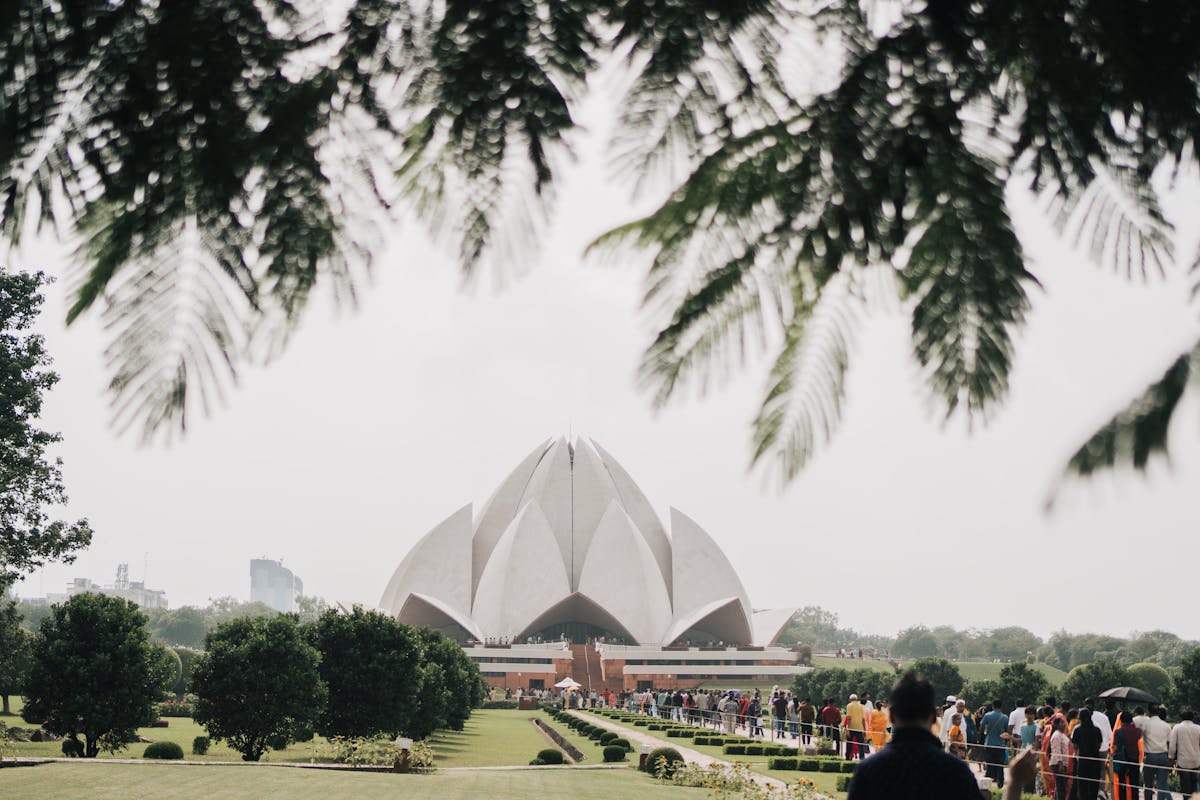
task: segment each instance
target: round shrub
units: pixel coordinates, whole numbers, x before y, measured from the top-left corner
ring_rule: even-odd
[[[684,763],[684,759],[676,749],[671,747],[660,747],[651,751],[646,758],[645,771],[669,780],[678,766]]]
[[[613,739],[608,742],[608,746],[618,746],[622,747],[628,751],[632,751],[633,748],[629,740],[624,738],[619,737]]]
[[[534,766],[538,766],[545,765],[546,762],[539,758],[533,758],[529,763],[529,765]]]
[[[599,735],[598,740],[602,745],[607,745],[617,738],[617,734],[611,731],[604,731]]]
[[[84,753],[84,744],[79,739],[67,738],[62,741],[61,748],[63,756],[73,758],[83,757]]]
[[[541,750],[537,754],[537,758],[546,764],[564,764],[564,755],[560,750],[551,748]]]
[[[608,745],[603,748],[603,761],[606,763],[625,762],[628,750],[624,747],[612,745]]]
[[[175,760],[184,758],[184,754],[182,748],[178,743],[170,741],[163,741],[150,744],[145,750],[142,758],[149,759]]]
[[[210,738],[207,736],[198,736],[194,738],[192,746],[192,753],[196,755],[206,755],[210,746]]]

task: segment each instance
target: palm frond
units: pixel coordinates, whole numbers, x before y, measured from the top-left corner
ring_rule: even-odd
[[[186,430],[189,420],[222,404],[225,392],[237,379],[237,368],[248,342],[249,301],[241,286],[220,265],[221,242],[205,242],[205,234],[195,220],[186,220],[165,245],[125,261],[125,265],[105,286],[105,307],[102,317],[109,340],[105,353],[111,375],[113,425],[120,431],[137,428],[145,442],[160,434],[168,439]],[[109,234],[102,228],[120,224],[121,215],[115,212],[105,215],[95,212],[85,232],[94,241],[103,241]],[[88,257],[88,243],[80,254]]]
[[[1200,341],[1191,350],[1182,354],[1173,362],[1160,379],[1088,439],[1071,458],[1067,466],[1067,472],[1083,476],[1124,464],[1139,469],[1144,468],[1155,455],[1166,455],[1169,426],[1176,408],[1186,389],[1200,378]]]
[[[1085,187],[1065,187],[1055,182],[1043,192],[1048,210],[1060,234],[1072,240],[1077,247],[1082,246],[1094,262],[1130,277],[1138,276],[1144,280],[1154,272],[1161,278],[1174,260],[1174,227],[1164,216],[1157,193],[1150,184],[1150,179],[1133,168],[1096,163],[1094,167],[1096,177]]]
[[[445,0],[427,3],[422,13],[414,15],[410,43],[400,66],[404,84],[403,153],[398,171],[404,190],[434,230],[459,242],[459,261],[469,275],[484,259],[499,233],[515,232],[526,247],[534,240],[529,223],[543,218],[559,159],[570,155],[567,138],[574,126],[568,97],[581,89],[594,60],[590,51],[597,43],[589,18],[589,4],[574,0],[557,3],[530,3],[523,0],[497,0],[482,5],[470,0]]]
[[[611,143],[617,173],[632,180],[635,192],[655,178],[673,182],[681,169],[690,169],[700,157],[712,151],[721,140],[738,131],[770,124],[792,105],[776,62],[788,27],[783,5],[777,0],[735,3],[719,8],[654,0],[647,2],[617,4],[606,20],[616,25],[615,45],[627,48],[636,64],[633,82],[621,101],[618,125]]]
[[[842,272],[830,279],[814,302],[797,302],[792,317],[785,322],[783,346],[770,372],[767,392],[753,424],[753,464],[770,460],[783,484],[795,478],[822,445],[831,439],[840,422],[851,349],[865,309],[853,290],[854,272]]]

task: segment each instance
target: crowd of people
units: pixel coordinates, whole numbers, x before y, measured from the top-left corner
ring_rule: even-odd
[[[1061,800],[1095,800],[1102,795],[1117,800],[1170,800],[1168,781],[1171,771],[1178,773],[1179,787],[1187,798],[1200,789],[1200,729],[1191,710],[1182,710],[1178,724],[1171,725],[1162,706],[1122,710],[1110,699],[1101,708],[1089,697],[1080,708],[1050,696],[1040,705],[1019,700],[1010,711],[998,700],[971,711],[963,700],[950,695],[935,709],[930,684],[910,673],[896,682],[890,701],[851,694],[844,706],[829,697],[818,703],[777,687],[769,693],[695,689],[585,692],[578,691],[560,696],[564,705],[623,708],[627,711],[763,739],[794,740],[798,747],[824,748],[848,759],[862,759],[874,751],[890,752],[893,744],[913,758],[932,741],[941,754],[961,764],[973,776],[976,769],[1004,789],[1007,770],[1017,775],[1012,797],[1028,792]],[[851,800],[898,795],[873,794],[852,791]],[[929,692],[928,718],[917,713]],[[897,709],[897,696],[908,704]],[[920,729],[926,736],[917,736],[912,729]]]
[[[936,729],[942,743],[951,754],[968,761],[982,763],[987,775],[1003,786],[1005,763],[1014,752],[1028,750],[1037,754],[1039,768],[1023,789],[1057,800],[1095,800],[1103,787],[1114,800],[1171,800],[1168,784],[1170,772],[1177,771],[1181,791],[1188,797],[1200,789],[1200,729],[1191,710],[1182,711],[1177,725],[1168,724],[1163,706],[1137,707],[1131,710],[1118,709],[1115,702],[1107,699],[1102,709],[1089,697],[1080,709],[1050,696],[1039,706],[1018,699],[1016,707],[1006,712],[999,700],[970,712],[962,701],[948,696]]]

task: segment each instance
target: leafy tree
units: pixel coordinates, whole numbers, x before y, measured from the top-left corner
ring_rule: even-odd
[[[1096,698],[1102,691],[1119,686],[1130,685],[1130,677],[1125,667],[1111,661],[1099,661],[1073,668],[1068,674],[1059,690],[1062,698],[1078,706],[1088,697]]]
[[[993,679],[972,680],[964,686],[960,696],[972,712],[982,706],[989,707],[994,700],[999,699],[1004,703],[1003,688],[1000,681]]]
[[[293,742],[309,740],[326,702],[327,690],[320,676],[318,651],[305,641],[294,617],[289,614],[271,617],[244,617],[225,622],[206,638],[206,653],[194,665],[190,690],[199,696],[193,710],[193,719],[205,726],[214,740],[225,740],[248,761],[258,761],[269,748],[283,749]]]
[[[705,385],[761,324],[779,330],[775,367],[754,430],[756,454],[792,476],[837,426],[851,344],[871,295],[900,295],[908,302],[914,355],[949,413],[986,414],[1002,399],[1034,280],[1013,230],[1006,191],[1027,186],[1048,198],[1053,216],[1107,263],[1132,274],[1155,273],[1174,260],[1173,239],[1149,179],[1159,166],[1193,165],[1200,120],[1196,96],[1200,11],[1186,0],[1139,4],[1118,13],[1105,0],[891,3],[833,0],[813,7],[768,0],[727,3],[508,0],[411,3],[404,0],[354,0],[335,16],[322,5],[223,0],[161,8],[148,0],[63,4],[21,0],[0,24],[0,174],[23,177],[0,185],[3,233],[14,239],[27,218],[53,218],[85,234],[84,268],[70,316],[102,304],[112,332],[117,414],[124,422],[178,426],[228,380],[251,349],[253,320],[296,322],[318,280],[352,295],[358,262],[371,260],[370,220],[395,198],[383,195],[376,173],[394,171],[411,205],[454,243],[468,272],[495,253],[512,262],[536,234],[593,74],[618,58],[632,66],[613,149],[623,176],[680,181],[662,207],[605,238],[632,242],[652,256],[646,292],[670,312],[645,358],[643,376],[660,403],[689,382]],[[1168,423],[1185,388],[1196,380],[1196,351],[1189,347],[1156,384],[1080,449],[1070,466],[1081,473],[1120,462],[1141,465],[1164,445]],[[842,43],[842,67],[832,84],[817,93],[779,68],[799,28],[815,33],[800,49]]]
[[[422,650],[422,660],[428,670],[422,679],[418,709],[410,723],[413,738],[423,738],[436,729],[462,730],[473,709],[481,705],[486,695],[486,687],[477,665],[465,654],[460,646],[439,632],[429,628],[420,628],[415,631]]]
[[[896,678],[895,673],[865,668],[850,669],[832,668],[819,668],[797,676],[793,684],[793,689],[800,698],[808,697],[818,704],[831,697],[840,703],[844,703],[852,692],[861,695],[869,694],[876,698],[887,697]]]
[[[893,649],[894,653],[901,656],[919,658],[935,656],[938,650],[938,640],[926,626],[917,625],[900,632],[897,637]]]
[[[76,551],[89,545],[93,533],[85,519],[71,523],[51,519],[46,509],[67,504],[61,459],[51,457],[46,450],[62,439],[60,434],[43,431],[34,424],[41,413],[43,395],[55,385],[59,376],[48,368],[51,360],[45,349],[43,337],[30,332],[42,305],[41,286],[48,281],[42,273],[10,273],[0,269],[0,590],[9,585],[22,574],[55,559],[70,563]]]
[[[32,635],[21,626],[21,616],[13,599],[0,600],[0,698],[3,714],[11,714],[9,695],[21,693],[31,664],[32,648]]]
[[[1147,662],[1166,667],[1178,665],[1186,652],[1194,643],[1184,641],[1175,634],[1163,631],[1151,631],[1136,635],[1117,649],[1115,660],[1119,663],[1130,665],[1140,662]]]
[[[184,647],[175,647],[174,651],[180,660],[181,667],[179,680],[171,689],[180,700],[189,688],[196,661],[204,654],[202,650]]]
[[[1045,675],[1037,669],[1021,662],[1005,664],[1001,669],[999,677],[1000,697],[1010,709],[1016,707],[1017,701],[1023,699],[1028,703],[1038,702],[1053,691],[1053,686]]]
[[[330,608],[326,600],[322,597],[301,595],[296,597],[296,612],[301,622],[311,622],[316,620]]]
[[[912,670],[926,678],[934,687],[936,696],[941,697],[960,694],[964,684],[963,677],[957,667],[944,658],[924,657],[904,666],[905,671]]]
[[[414,630],[379,612],[367,612],[356,606],[349,615],[328,610],[306,628],[306,638],[321,655],[320,676],[328,688],[328,702],[316,726],[316,731],[326,737],[368,738],[383,735],[393,738],[412,729],[421,686],[420,671],[423,649]]]
[[[1146,691],[1164,703],[1168,703],[1172,696],[1173,684],[1170,674],[1161,665],[1143,662],[1131,665],[1125,669],[1130,685]]]
[[[1191,649],[1182,659],[1174,681],[1176,688],[1174,698],[1181,708],[1186,707],[1196,710],[1200,710],[1200,646]]]
[[[987,639],[988,655],[993,658],[999,658],[1005,660],[1024,660],[1029,653],[1036,653],[1043,644],[1041,639],[1030,631],[1022,627],[1015,626],[994,629],[988,632]]]
[[[189,647],[202,647],[209,627],[205,612],[189,605],[168,611],[164,609],[157,619],[152,618],[149,624],[150,629],[155,639],[165,644]]]
[[[32,666],[25,684],[24,719],[41,723],[46,730],[76,740],[82,735],[84,755],[94,758],[100,750],[115,751],[137,740],[137,728],[150,723],[155,717],[155,703],[160,700],[169,680],[171,665],[163,649],[151,643],[145,627],[145,617],[134,604],[106,595],[83,593],[53,607],[52,615],[43,620],[33,650]]]

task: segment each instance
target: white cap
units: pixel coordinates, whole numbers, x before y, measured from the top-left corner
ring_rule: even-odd
[[[946,698],[946,702],[950,703],[954,703],[958,702],[956,697],[952,695],[948,695]]]

